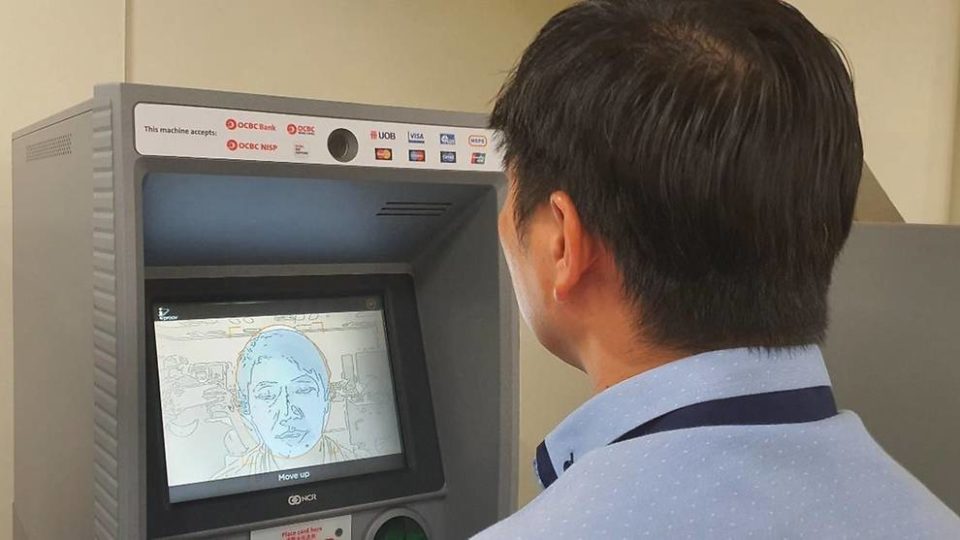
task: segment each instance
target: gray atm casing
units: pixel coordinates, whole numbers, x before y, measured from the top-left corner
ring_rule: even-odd
[[[509,513],[516,504],[517,313],[508,274],[496,239],[496,215],[506,187],[501,172],[444,171],[140,156],[135,150],[133,108],[139,101],[325,117],[482,128],[486,118],[479,115],[347,104],[207,91],[117,84],[96,87],[93,99],[14,134],[15,538],[146,538],[144,281],[150,278],[401,273],[411,275],[415,284],[446,485],[442,490],[402,500],[384,501],[197,535],[247,539],[250,529],[352,513],[354,538],[364,538],[369,524],[390,512],[409,511],[421,516],[433,538],[464,538]],[[270,234],[237,218],[234,229],[216,226],[251,202],[228,190],[231,178],[250,184],[252,194],[286,193],[287,201],[302,203],[290,215],[262,217],[269,223],[294,222],[297,227]],[[377,210],[400,195],[405,200],[444,201],[442,213],[398,218],[377,215]],[[204,187],[195,205],[170,203],[194,185]],[[146,177],[155,178],[157,189],[145,194]]]
[[[955,512],[960,512],[960,325],[960,226],[874,224],[856,226],[836,266],[830,296],[830,323],[824,354],[839,406],[859,414],[867,429],[889,454],[927,486],[938,497]]]

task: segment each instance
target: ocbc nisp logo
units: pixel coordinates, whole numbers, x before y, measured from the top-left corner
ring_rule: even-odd
[[[295,494],[288,497],[288,505],[293,506],[299,505],[305,502],[310,502],[315,501],[317,497],[315,492],[309,494],[303,495]]]

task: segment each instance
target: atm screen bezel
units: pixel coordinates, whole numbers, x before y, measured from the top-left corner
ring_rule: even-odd
[[[149,537],[162,537],[212,530],[236,528],[279,519],[425,494],[441,490],[445,484],[413,279],[405,274],[147,279],[144,284],[146,404],[147,526]],[[310,298],[353,297],[367,295],[383,298],[383,313],[405,463],[405,468],[237,494],[173,503],[169,499],[159,394],[157,356],[154,329],[153,305],[160,303],[255,302]],[[316,500],[304,500],[303,494],[317,493]]]

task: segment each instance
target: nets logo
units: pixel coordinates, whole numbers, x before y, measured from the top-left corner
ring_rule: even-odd
[[[391,131],[386,131],[370,130],[370,140],[388,140],[392,141],[396,140],[396,133]]]
[[[456,163],[456,152],[450,151],[442,151],[440,154],[440,159],[441,163]]]
[[[303,495],[296,494],[288,497],[287,501],[289,506],[296,506],[306,502],[313,502],[317,500],[317,496],[315,492]]]
[[[158,313],[158,320],[163,321],[175,321],[179,319],[179,317],[175,315],[170,315],[170,309],[165,307],[158,307],[157,311]]]
[[[425,144],[425,137],[423,133],[419,131],[408,131],[408,143],[413,144]]]
[[[455,134],[449,133],[440,133],[440,144],[447,145],[456,145],[456,138]]]
[[[309,125],[299,125],[291,123],[292,124],[288,124],[286,129],[288,134],[293,135],[300,135],[315,136],[315,126]]]
[[[381,160],[388,161],[392,160],[392,150],[389,148],[375,148],[375,160]]]
[[[475,147],[485,147],[488,143],[488,138],[484,135],[470,135],[468,139],[468,145]]]
[[[426,152],[423,150],[410,149],[408,153],[409,161],[414,162],[424,162],[426,158]]]

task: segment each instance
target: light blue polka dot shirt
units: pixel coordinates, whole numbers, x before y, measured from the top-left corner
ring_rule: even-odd
[[[820,350],[816,346],[772,351],[740,349],[711,352],[673,362],[624,381],[593,397],[563,421],[544,441],[559,478],[519,512],[474,537],[479,540],[521,539],[764,538],[915,538],[960,539],[960,519],[892,458],[872,439],[855,413],[845,411],[824,420],[794,424],[700,427],[657,433],[610,445],[612,441],[635,427],[664,414],[695,403],[737,396],[830,385]],[[574,462],[564,472],[564,460]]]

